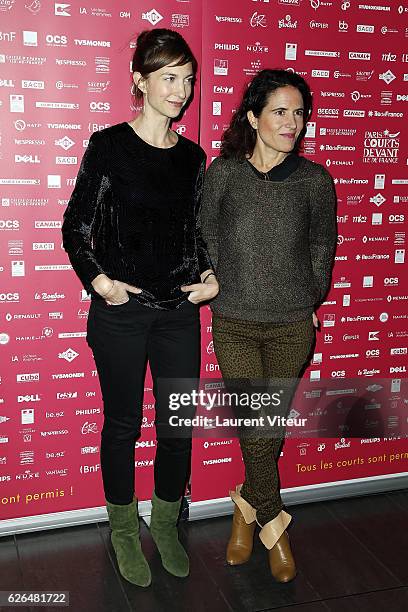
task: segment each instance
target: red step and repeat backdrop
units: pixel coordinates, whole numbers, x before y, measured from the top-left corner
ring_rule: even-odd
[[[408,171],[407,162],[407,140],[403,127],[408,111],[408,4],[374,0],[363,4],[358,1],[300,0],[249,0],[239,3],[208,0],[203,11],[203,38],[200,142],[211,158],[217,156],[221,138],[249,80],[261,69],[273,67],[296,71],[308,81],[314,95],[314,109],[304,143],[304,155],[328,168],[334,178],[338,199],[338,246],[330,293],[318,313],[321,323],[313,360],[304,375],[305,385],[299,390],[294,402],[303,402],[303,412],[309,400],[323,395],[322,387],[332,386],[336,380],[345,379],[338,387],[346,395],[356,390],[355,378],[366,377],[365,399],[367,416],[382,406],[375,394],[381,390],[385,420],[382,437],[344,439],[339,428],[339,438],[287,439],[280,461],[281,485],[286,488],[408,471],[408,442],[395,435],[406,418],[406,406],[403,402],[401,383],[407,373],[407,276],[405,255]],[[196,440],[193,467],[193,500],[201,500],[225,496],[245,474],[237,440],[219,440]],[[206,358],[205,373],[210,376],[218,369],[212,347],[209,325],[203,329],[203,354]],[[325,414],[330,403],[326,401],[302,415],[311,418]],[[345,409],[340,400],[329,408],[340,412]],[[372,385],[372,378],[382,379],[380,384]],[[334,388],[326,396],[334,398]]]
[[[13,0],[0,0],[0,383],[0,520],[104,505],[99,462],[99,439],[102,422],[102,406],[94,362],[84,339],[89,300],[75,276],[61,246],[61,221],[90,133],[132,117],[130,59],[137,32],[156,26],[178,29],[190,43],[201,65],[201,94],[197,87],[194,101],[176,128],[179,132],[201,143],[210,159],[217,155],[222,133],[248,80],[262,67],[280,67],[299,72],[308,80],[314,93],[314,113],[308,128],[304,154],[327,167],[335,179],[339,200],[339,243],[331,290],[319,313],[322,323],[312,363],[304,375],[316,396],[324,380],[359,379],[387,378],[389,399],[399,401],[407,365],[405,229],[408,178],[406,137],[402,128],[408,107],[407,5],[384,0],[334,2],[319,0],[230,1],[164,0],[128,2],[66,3]],[[386,438],[287,440],[281,461],[282,487],[293,487],[408,471],[407,441],[396,436],[395,418],[387,421]],[[195,439],[191,481],[193,502],[223,497],[242,476],[242,463],[236,439]],[[149,377],[146,381],[143,434],[136,447],[137,492],[140,499],[151,499],[154,450],[154,401]],[[202,377],[220,377],[211,338],[211,315],[207,306],[202,309]]]
[[[74,274],[61,244],[61,219],[74,184],[79,164],[92,132],[132,118],[135,110],[132,106],[130,62],[138,32],[160,25],[176,29],[187,37],[201,65],[201,4],[159,0],[152,7],[148,2],[99,2],[70,3],[6,1],[0,0],[1,198],[1,309],[0,344],[1,356],[0,415],[0,519],[104,505],[99,462],[99,441],[102,422],[102,404],[94,361],[85,341],[85,333],[89,299]],[[148,376],[145,391],[143,436],[137,443],[136,458],[139,499],[150,499],[153,484],[154,430],[154,403],[151,381]],[[197,88],[194,100],[176,130],[194,140],[198,140],[199,92]]]

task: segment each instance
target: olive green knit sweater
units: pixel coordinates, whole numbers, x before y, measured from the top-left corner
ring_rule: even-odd
[[[220,293],[212,303],[213,312],[229,317],[246,320],[283,323],[305,319],[322,302],[329,286],[336,241],[336,196],[331,176],[322,165],[301,157],[297,168],[282,181],[260,179],[247,162],[218,158],[209,167],[205,180],[201,214],[202,232],[220,284]]]

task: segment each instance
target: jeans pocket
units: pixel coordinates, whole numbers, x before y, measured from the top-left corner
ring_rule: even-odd
[[[107,300],[102,300],[102,304],[108,309],[112,309],[113,310],[117,309],[120,310],[127,306],[130,303],[131,299],[129,293],[127,294],[128,298],[127,301],[119,304],[109,304],[105,301]]]
[[[105,301],[106,306],[111,310],[118,310],[123,308],[129,304],[130,303],[130,299],[129,298],[126,302],[119,304],[107,304]]]

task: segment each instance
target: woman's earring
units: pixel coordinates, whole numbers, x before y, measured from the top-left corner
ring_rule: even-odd
[[[135,84],[133,81],[131,88],[131,95],[134,96],[135,96],[136,91]]]

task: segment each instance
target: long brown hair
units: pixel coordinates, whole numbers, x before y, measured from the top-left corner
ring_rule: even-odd
[[[255,117],[259,117],[262,111],[267,104],[270,94],[280,87],[291,86],[299,90],[303,100],[304,108],[304,127],[298,137],[293,150],[298,152],[303,138],[306,132],[306,122],[310,116],[312,108],[312,98],[310,88],[304,79],[296,73],[278,69],[266,69],[261,71],[252,79],[245,91],[239,107],[234,114],[229,127],[223,134],[220,155],[225,158],[232,158],[240,160],[252,155],[256,141],[256,133],[248,121],[247,112],[251,110]]]

